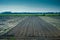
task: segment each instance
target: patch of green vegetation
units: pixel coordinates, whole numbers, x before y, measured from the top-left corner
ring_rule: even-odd
[[[11,37],[10,40],[16,40],[15,37]]]
[[[45,16],[60,16],[60,14],[45,14]]]
[[[60,16],[60,14],[0,14],[0,16]]]
[[[5,32],[7,29],[4,29]]]

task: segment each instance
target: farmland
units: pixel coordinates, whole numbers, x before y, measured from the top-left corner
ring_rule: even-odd
[[[12,40],[60,40],[60,16],[0,16],[0,39],[3,40],[1,39]]]

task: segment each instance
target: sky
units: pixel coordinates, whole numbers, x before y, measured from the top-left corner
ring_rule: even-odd
[[[13,12],[60,12],[60,0],[0,0],[0,12],[10,11]]]

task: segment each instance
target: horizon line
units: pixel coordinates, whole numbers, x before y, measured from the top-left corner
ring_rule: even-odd
[[[0,12],[1,13],[7,12],[16,13],[49,13],[47,12],[18,12],[6,11],[2,11],[4,12]],[[60,12],[52,12],[55,13],[60,13]]]

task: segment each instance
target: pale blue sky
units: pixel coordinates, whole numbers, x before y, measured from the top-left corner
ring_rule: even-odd
[[[60,12],[60,0],[0,0],[0,12],[8,11],[15,12]]]

